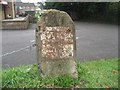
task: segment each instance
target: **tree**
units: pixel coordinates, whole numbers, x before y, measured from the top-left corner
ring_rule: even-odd
[[[79,17],[80,20],[83,19],[99,20],[104,21],[102,20],[106,21],[117,22],[118,12],[118,6],[120,6],[117,2],[46,2],[44,6],[44,9],[55,9],[62,10],[68,12],[73,11],[77,13]]]
[[[37,2],[38,5],[41,10],[43,10],[44,5],[43,2]]]

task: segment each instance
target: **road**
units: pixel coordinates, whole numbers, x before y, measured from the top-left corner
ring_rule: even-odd
[[[76,35],[77,55],[77,59],[81,61],[97,59],[104,58],[108,58],[117,57],[118,55],[118,27],[117,25],[101,24],[97,23],[79,22],[75,22],[76,31]],[[31,41],[35,40],[35,26],[33,25],[34,26],[29,26],[31,27],[27,30],[3,30],[2,33],[2,55],[5,55],[6,53],[10,53],[15,51],[26,47],[32,45]],[[32,48],[31,48],[17,52],[13,54],[4,56],[2,58],[2,67],[4,68],[17,66],[22,65],[32,64],[37,62],[36,57],[36,48],[34,47]]]

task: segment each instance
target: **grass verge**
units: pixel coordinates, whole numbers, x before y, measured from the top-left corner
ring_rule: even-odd
[[[77,68],[79,76],[78,79],[72,78],[68,76],[55,77],[43,78],[38,77],[37,68],[37,66],[35,65],[21,66],[13,68],[9,68],[2,71],[2,74],[0,72],[0,75],[2,75],[2,85],[3,88],[53,88],[66,87],[73,88],[71,87],[82,88],[118,88],[118,59],[116,58],[112,58],[114,59],[104,59],[92,61],[82,62],[77,62]]]

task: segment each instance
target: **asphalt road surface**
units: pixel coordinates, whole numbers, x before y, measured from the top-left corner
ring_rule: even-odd
[[[86,60],[90,60],[104,58],[108,58],[117,57],[118,55],[118,27],[117,25],[101,24],[97,23],[79,22],[75,22],[76,31],[76,35],[77,55],[78,60],[82,61]],[[31,25],[28,30],[3,30],[2,33],[2,67],[4,68],[17,66],[21,65],[25,65],[30,64],[37,63],[36,56],[36,49],[35,47],[31,48],[29,48],[30,44],[31,46],[32,44],[35,39],[35,25]],[[29,47],[28,48],[24,50],[21,49],[25,48],[27,47]]]

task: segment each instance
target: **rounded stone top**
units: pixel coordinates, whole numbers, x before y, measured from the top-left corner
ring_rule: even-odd
[[[58,10],[52,9],[44,11],[43,10],[43,14],[42,12],[41,17],[39,21],[38,22],[40,27],[42,25],[54,27],[55,26],[73,26],[73,22],[71,18],[66,12]]]

